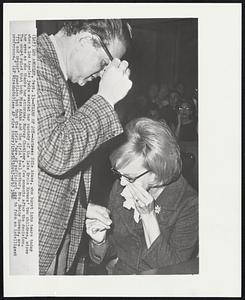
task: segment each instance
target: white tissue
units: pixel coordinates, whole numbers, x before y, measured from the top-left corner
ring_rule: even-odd
[[[132,207],[134,210],[134,219],[136,223],[138,223],[140,219],[140,215],[137,210],[135,206],[133,198],[127,186],[128,183],[127,180],[122,177],[120,183],[123,186],[125,186],[121,194],[126,200],[124,201],[123,206],[124,207],[130,210]]]

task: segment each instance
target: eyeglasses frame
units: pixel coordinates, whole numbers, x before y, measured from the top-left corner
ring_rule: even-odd
[[[131,183],[133,183],[138,179],[144,175],[150,172],[150,170],[148,170],[137,176],[133,178],[131,178],[126,175],[121,174],[121,173],[114,168],[112,166],[111,170],[114,174],[118,175],[118,176],[126,178],[126,180],[130,182]]]
[[[111,62],[113,59],[113,57],[108,49],[108,48],[102,40],[98,34],[94,33],[92,34],[95,35],[99,41],[101,45],[108,57]]]
[[[97,33],[94,32],[92,33],[94,37],[96,37],[100,44],[103,49],[107,55],[110,61],[114,60],[113,59],[113,57],[105,44]],[[97,71],[93,73],[92,73],[89,77],[95,76],[94,75],[99,73],[104,69]]]

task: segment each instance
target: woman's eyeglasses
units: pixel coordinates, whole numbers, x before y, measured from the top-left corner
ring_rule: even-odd
[[[181,111],[186,110],[190,110],[190,108],[188,107],[179,107],[178,110]]]
[[[122,177],[127,178],[125,179],[131,183],[133,183],[138,179],[149,172],[151,171],[148,170],[133,178],[130,177],[126,175],[124,175],[117,171],[116,169],[112,168],[111,167],[111,171],[116,175],[120,177]]]

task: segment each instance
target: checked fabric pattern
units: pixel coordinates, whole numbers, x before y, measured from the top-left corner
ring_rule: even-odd
[[[88,198],[90,185],[91,168],[77,170],[80,163],[102,143],[122,132],[122,128],[119,122],[118,117],[111,105],[105,99],[98,95],[92,96],[81,108],[77,109],[74,98],[60,68],[57,56],[51,40],[47,34],[43,34],[38,37],[37,54],[38,118],[38,157],[39,175],[38,179],[39,217],[39,274],[45,275],[56,254],[65,232],[77,196],[81,174],[83,173],[86,193]],[[69,249],[67,270],[70,267],[78,248],[83,229],[86,211],[79,201],[71,228],[71,241]]]

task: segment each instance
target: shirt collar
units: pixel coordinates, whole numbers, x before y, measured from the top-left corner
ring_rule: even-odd
[[[62,54],[59,47],[58,46],[55,39],[54,35],[51,35],[49,36],[51,41],[52,42],[57,54],[58,59],[60,66],[61,69],[64,75],[66,81],[67,79],[68,81],[68,78],[65,64],[63,59]]]

